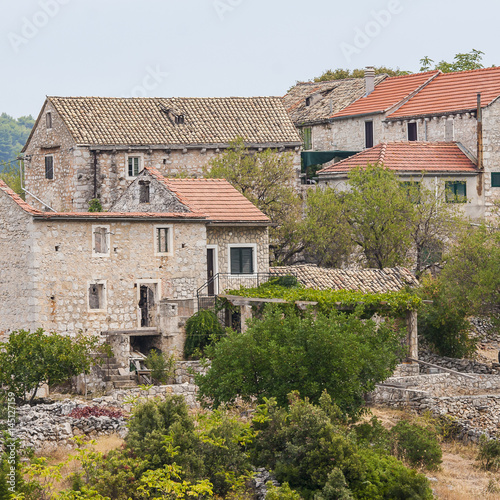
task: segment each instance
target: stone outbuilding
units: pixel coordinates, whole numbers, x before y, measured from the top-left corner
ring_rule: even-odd
[[[269,268],[268,218],[226,181],[213,179],[166,179],[155,169],[146,167],[135,178],[109,212],[48,212],[31,207],[0,180],[0,334],[8,335],[12,330],[40,328],[70,335],[78,334],[99,335],[113,345],[116,359],[128,370],[128,355],[131,349],[145,353],[152,347],[170,351],[181,351],[184,339],[183,322],[197,310],[197,291],[215,273],[220,270],[235,278],[267,273]]]
[[[166,177],[183,176],[200,177],[204,168],[238,137],[243,138],[247,147],[255,151],[270,148],[275,149],[277,153],[288,152],[293,155],[297,179],[300,171],[300,157],[301,139],[279,97],[181,98],[112,98],[90,97],[47,97],[23,150],[26,199],[35,208],[58,211],[87,211],[91,199],[98,198],[105,210],[109,210],[129,185],[145,167],[155,167]]]

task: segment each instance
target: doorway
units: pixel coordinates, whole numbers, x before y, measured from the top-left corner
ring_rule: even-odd
[[[156,327],[156,290],[156,284],[140,284],[139,299],[140,327],[144,328],[151,327]]]

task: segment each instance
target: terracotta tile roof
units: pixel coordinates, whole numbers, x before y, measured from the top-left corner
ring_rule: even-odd
[[[477,109],[477,93],[481,93],[482,107],[487,106],[500,96],[500,67],[496,67],[469,71],[441,74],[430,83],[408,102],[388,117],[389,119],[422,115],[448,113],[462,111],[469,111]]]
[[[337,163],[329,162],[317,173],[321,176],[326,174],[348,172],[353,168],[359,166],[365,166],[369,163],[383,165],[388,168],[402,172],[421,172],[425,171],[434,172],[478,172],[477,167],[465,153],[456,142],[384,142]]]
[[[212,222],[244,222],[249,223],[254,222],[266,224],[270,223],[270,219],[238,191],[227,181],[223,179],[172,179],[163,177],[160,172],[153,168],[146,166],[146,170],[178,197],[179,201],[192,210],[204,214]]]
[[[340,111],[361,97],[365,94],[365,78],[354,78],[352,79],[335,80],[322,82],[299,82],[287,92],[283,99],[284,105],[290,115],[293,122],[297,125],[304,125],[316,123],[327,122],[329,117],[333,114]],[[377,85],[385,79],[388,75],[377,75],[375,78],[375,85]],[[314,101],[308,106],[306,106],[306,98],[312,97]]]
[[[247,143],[263,145],[285,144],[300,145],[301,140],[279,97],[268,97],[190,98],[118,98],[96,97],[47,97],[63,119],[77,144],[88,145],[221,145],[225,145],[241,135]],[[175,116],[184,115],[184,124],[175,124]]]
[[[348,290],[377,293],[381,293],[400,290],[407,286],[416,287],[420,284],[409,270],[401,267],[380,269],[359,269],[361,270],[321,268],[314,265],[294,265],[294,266],[270,268],[270,274],[286,275],[288,273],[293,274],[306,287],[321,290]]]
[[[0,191],[2,191],[8,196],[25,211],[33,215],[43,214],[43,212],[31,206],[27,203],[18,195],[10,188],[8,186],[5,182],[0,179]]]
[[[341,118],[351,116],[385,112],[389,110],[411,96],[431,80],[439,75],[439,70],[421,73],[387,78],[374,88],[376,89],[366,97],[362,97],[342,110],[331,115],[331,118]]]

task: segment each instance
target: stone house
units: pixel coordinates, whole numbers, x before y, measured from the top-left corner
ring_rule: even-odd
[[[166,177],[179,175],[199,177],[207,163],[228,147],[229,143],[237,137],[242,137],[249,148],[256,150],[271,148],[292,153],[298,177],[300,170],[300,154],[301,140],[279,97],[222,98],[122,98],[73,97],[47,97],[22,153],[24,160],[26,199],[35,208],[58,211],[86,211],[90,200],[98,197],[107,211],[145,167],[155,167]]]
[[[476,159],[459,142],[416,142],[384,142],[339,162],[329,162],[318,173],[319,185],[333,187],[339,190],[346,190],[349,171],[357,166],[380,165],[395,171],[403,183],[421,183],[429,190],[439,196],[444,196],[448,203],[457,203],[465,215],[474,218],[481,218],[484,214],[484,197],[478,193],[478,186],[482,175],[476,164]]]
[[[6,336],[12,330],[41,328],[71,335],[81,332],[91,335],[100,335],[114,346],[116,358],[128,369],[128,356],[131,349],[146,352],[153,346],[162,349],[181,351],[184,342],[183,323],[197,308],[197,291],[213,273],[222,272],[236,279],[269,272],[268,229],[269,219],[226,181],[210,179],[166,179],[155,169],[146,166],[134,179],[108,212],[48,212],[32,207],[0,181],[0,332]]]

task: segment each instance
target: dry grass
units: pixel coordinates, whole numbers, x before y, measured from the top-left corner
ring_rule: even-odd
[[[500,500],[500,474],[480,470],[475,459],[478,453],[478,445],[470,444],[465,444],[459,441],[441,442],[443,454],[441,467],[439,471],[432,472],[422,471],[431,481],[431,486],[438,500]],[[384,427],[391,429],[399,420],[404,419],[419,423],[424,425],[430,422],[429,417],[416,415],[405,411],[377,407],[371,409],[371,414],[377,417]]]

